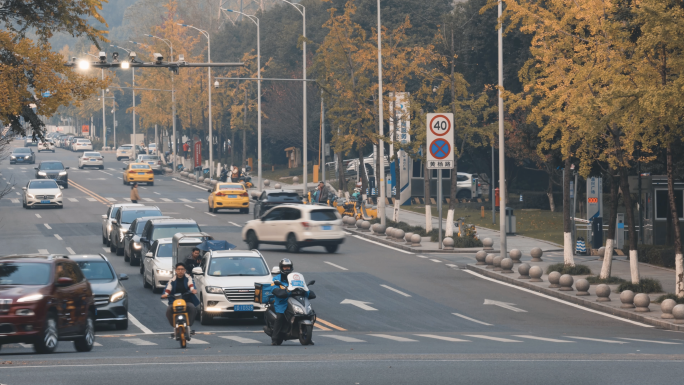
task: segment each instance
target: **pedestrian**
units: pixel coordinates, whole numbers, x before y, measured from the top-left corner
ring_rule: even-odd
[[[183,144],[183,150],[185,159],[189,158],[188,157],[189,145],[187,142]]]
[[[320,181],[318,187],[319,192],[318,193],[318,198],[317,202],[320,203],[327,203],[328,199],[328,194],[329,196],[325,183],[322,181]]]
[[[133,184],[131,187],[131,191],[130,198],[132,203],[139,203],[137,202],[141,199],[140,198],[138,191],[138,186],[137,182],[133,182]]]

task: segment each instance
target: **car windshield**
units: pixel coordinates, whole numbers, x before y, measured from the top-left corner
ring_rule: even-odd
[[[45,170],[49,171],[54,170],[64,170],[64,165],[60,162],[42,162],[39,167],[40,170]]]
[[[45,263],[26,263],[4,262],[0,262],[0,285],[45,285],[49,282],[50,272],[50,265]]]
[[[315,210],[311,211],[310,216],[312,221],[333,221],[338,219],[338,212],[335,210],[331,210],[328,209],[324,210]]]
[[[34,181],[30,182],[29,187],[29,189],[57,189],[58,187],[57,183],[53,180],[42,180],[40,181]]]
[[[121,207],[113,207],[110,214],[110,218],[115,218],[120,208]]]
[[[185,233],[190,232],[200,232],[201,230],[197,224],[180,224],[176,225],[155,226],[152,236],[153,241],[154,240],[162,238],[172,238],[176,233],[183,232]]]
[[[100,153],[96,152],[85,152],[84,155],[84,157],[100,157],[101,155]]]
[[[90,140],[80,140],[80,139],[76,141],[79,143],[86,144],[90,144]]]
[[[30,153],[31,151],[30,149],[26,148],[17,148],[12,151],[15,153]]]
[[[131,169],[149,169],[149,165],[131,165]]]
[[[245,189],[243,185],[241,184],[228,184],[224,185],[219,185],[219,189],[222,190],[243,190]]]
[[[143,217],[154,216],[161,216],[161,212],[159,210],[149,209],[144,210],[127,210],[123,211],[121,221],[122,223],[127,224],[132,223],[135,219]]]
[[[94,280],[106,280],[110,281],[114,279],[114,275],[111,270],[108,263],[104,261],[80,261],[82,262],[77,262],[87,280],[91,281]]]
[[[173,247],[172,243],[163,243],[165,244],[160,244],[157,250],[156,255],[157,258],[170,258],[172,257],[172,253]]]
[[[268,200],[271,201],[278,201],[297,202],[299,201],[299,197],[298,193],[294,192],[277,192],[275,193],[270,193],[268,196]]]
[[[212,258],[209,265],[208,274],[212,276],[262,276],[270,274],[261,258],[253,257],[218,257]]]
[[[141,156],[140,159],[147,160],[157,160],[159,159],[158,156],[152,155],[153,156],[147,155],[143,155],[145,156]]]

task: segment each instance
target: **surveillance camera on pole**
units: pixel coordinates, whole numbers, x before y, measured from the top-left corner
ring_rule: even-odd
[[[217,79],[214,84],[214,86],[217,90],[219,87],[219,83]]]
[[[156,64],[162,64],[163,58],[163,56],[162,55],[158,53],[154,53],[153,55],[155,59]]]
[[[103,52],[99,52],[99,56],[100,62],[104,63],[105,62],[106,62],[107,57],[105,52],[101,51]]]

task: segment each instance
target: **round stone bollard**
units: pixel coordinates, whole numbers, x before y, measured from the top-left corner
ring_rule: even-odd
[[[270,186],[270,180],[266,179],[264,179],[263,184],[266,187]]]
[[[598,253],[599,261],[603,261],[605,253],[605,247],[601,247],[598,249]]]
[[[356,228],[358,222],[355,218],[351,217],[349,217],[350,219],[348,221],[348,228]]]
[[[530,282],[544,282],[541,278],[543,274],[543,270],[538,266],[532,266],[529,270],[528,275],[529,273],[530,278]]]
[[[675,300],[671,299],[667,299],[661,302],[661,312],[662,310],[661,318],[666,319],[673,319],[674,317],[672,313],[673,309],[677,304]]]
[[[371,230],[374,235],[376,233],[376,229],[379,224],[380,223],[376,223],[371,225]]]
[[[389,227],[385,229],[386,238],[389,239],[392,237],[392,233],[394,230],[394,228],[393,227]]]
[[[476,265],[485,265],[485,259],[487,255],[487,253],[483,250],[481,250],[476,253],[476,261],[477,261]]]
[[[370,227],[371,225],[369,221],[365,221],[365,219],[362,223],[361,231],[365,232],[369,232],[370,231]]]
[[[673,322],[677,324],[684,324],[684,304],[679,304],[673,307],[672,314],[675,320],[671,322]]]
[[[513,273],[512,269],[514,264],[513,260],[510,258],[505,258],[503,259],[502,259],[500,264],[501,268],[501,272],[507,274]]]
[[[375,228],[374,231],[375,235],[380,236],[385,235],[386,228],[385,227],[385,226],[379,223],[377,223]]]
[[[404,234],[403,240],[404,240],[406,245],[410,245],[411,241],[411,236],[414,234],[411,232]]]
[[[560,287],[559,291],[575,291],[572,287],[574,280],[572,276],[568,274],[564,274],[560,277],[559,281]]]
[[[633,291],[629,290],[625,290],[620,293],[620,294],[619,298],[622,303],[621,308],[630,309],[635,307],[633,302],[634,302],[635,293]]]
[[[575,287],[578,292],[577,292],[576,296],[587,296],[589,295],[588,291],[590,287],[590,283],[585,279],[580,279],[575,283]]]
[[[297,183],[299,182],[299,178],[300,177],[296,176],[294,177],[293,178],[293,183]]]
[[[482,240],[483,246],[483,250],[493,250],[493,240],[490,238],[485,238]]]
[[[402,241],[405,234],[405,233],[403,230],[399,229],[395,229],[394,232],[395,241],[397,242],[401,242]]]
[[[649,306],[650,304],[650,298],[648,294],[642,293],[637,293],[634,298],[635,312],[650,312]]]
[[[454,248],[454,242],[453,238],[449,237],[447,237],[443,239],[443,249],[446,250],[453,250]]]
[[[411,238],[411,246],[414,247],[420,247],[421,245],[421,236],[418,234],[413,234]]]
[[[280,183],[276,183],[274,186],[275,189],[281,189],[281,187],[282,187]]]
[[[493,269],[493,258],[496,256],[493,254],[487,254],[486,258],[485,259],[485,264],[487,269]]]
[[[503,259],[503,257],[499,255],[497,256],[495,256],[492,261],[493,261],[493,271],[501,271],[501,262]]]
[[[362,228],[363,220],[359,220],[355,222],[355,226],[357,230],[362,231]]]
[[[610,298],[611,290],[609,286],[605,284],[601,284],[596,287],[597,302],[607,302],[611,301]]]
[[[530,271],[530,265],[526,263],[523,263],[518,266],[518,271],[519,275],[518,279],[530,279],[529,273]]]
[[[561,275],[558,271],[554,271],[548,274],[548,282],[550,283],[549,288],[560,288],[560,284],[559,283]]]
[[[512,249],[509,253],[510,258],[512,259],[514,264],[518,264],[522,263],[521,260],[522,254],[520,250],[516,249]]]
[[[530,252],[531,258],[532,256],[531,262],[542,262],[542,260],[541,258],[543,254],[543,251],[538,247],[534,247]]]

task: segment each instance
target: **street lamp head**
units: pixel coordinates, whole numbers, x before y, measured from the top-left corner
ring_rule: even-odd
[[[90,68],[90,64],[88,61],[84,60],[80,60],[78,64],[78,68],[82,70],[86,70]]]
[[[214,86],[217,90],[219,87],[219,83],[217,79],[214,84]]]
[[[129,69],[130,67],[130,65],[128,61],[123,61],[120,66],[121,69]]]

